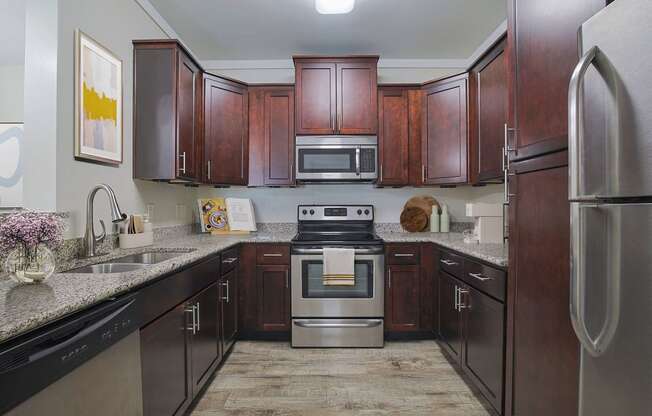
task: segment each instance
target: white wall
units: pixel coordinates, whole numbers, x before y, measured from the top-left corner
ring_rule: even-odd
[[[0,122],[23,122],[24,116],[24,65],[0,65]]]
[[[296,188],[229,188],[223,189],[199,188],[197,195],[201,198],[218,196],[225,197],[251,198],[254,204],[257,222],[296,222],[297,204],[373,204],[375,208],[375,222],[398,223],[403,205],[411,196],[428,195],[435,197],[440,203],[448,204],[453,221],[473,221],[465,215],[465,202],[474,202],[501,203],[502,185],[491,185],[484,187],[463,187],[447,189],[435,188],[376,188],[368,184],[345,185],[309,185]]]
[[[172,225],[192,222],[191,208],[195,199],[195,189],[174,185],[145,182],[132,179],[132,99],[133,83],[132,40],[137,39],[167,37],[134,0],[67,0],[58,2],[58,74],[56,170],[57,210],[69,212],[71,219],[68,233],[70,237],[84,235],[86,195],[93,186],[100,183],[108,183],[115,191],[122,211],[129,213],[145,213],[148,202],[155,204],[153,222],[157,225]],[[117,167],[113,167],[75,160],[73,156],[74,110],[74,29],[81,30],[117,55],[123,61],[123,116],[124,154],[123,163]],[[96,218],[103,218],[106,224],[111,224],[106,196],[98,193],[95,203]],[[177,217],[177,204],[186,205],[185,213]]]

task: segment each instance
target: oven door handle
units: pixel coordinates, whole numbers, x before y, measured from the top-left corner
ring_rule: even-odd
[[[379,326],[384,322],[379,319],[373,319],[358,323],[313,323],[308,320],[295,320],[294,323],[297,326],[305,328],[371,328]]]

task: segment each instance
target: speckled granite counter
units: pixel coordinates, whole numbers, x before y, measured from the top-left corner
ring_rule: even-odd
[[[378,234],[386,243],[431,242],[467,255],[478,258],[501,267],[507,267],[508,250],[507,245],[499,244],[468,244],[464,242],[462,233],[418,233],[396,232],[378,232]]]
[[[215,237],[208,235],[194,235],[163,240],[153,246],[129,250],[115,250],[109,254],[97,257],[91,260],[78,260],[60,266],[64,270],[89,264],[108,261],[129,254],[150,251],[178,251],[182,253],[172,259],[135,271],[110,274],[98,274],[56,273],[43,284],[31,285],[19,285],[4,278],[0,282],[0,342],[64,316],[92,305],[112,296],[129,291],[163,275],[242,242],[289,242],[296,233],[292,232],[256,233],[244,236]]]

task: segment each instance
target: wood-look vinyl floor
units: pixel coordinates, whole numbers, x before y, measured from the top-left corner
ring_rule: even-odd
[[[301,415],[319,416],[384,415],[489,416],[481,399],[477,398],[443,356],[437,344],[433,341],[387,342],[384,349],[291,349],[287,342],[241,342],[236,344],[230,356],[206,390],[192,413],[193,416],[240,415],[296,416]]]

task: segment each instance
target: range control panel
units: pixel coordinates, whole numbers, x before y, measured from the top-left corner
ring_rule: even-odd
[[[374,215],[374,207],[371,205],[340,206],[334,205],[300,205],[298,208],[298,221],[326,221],[330,220],[335,221],[373,221]]]

